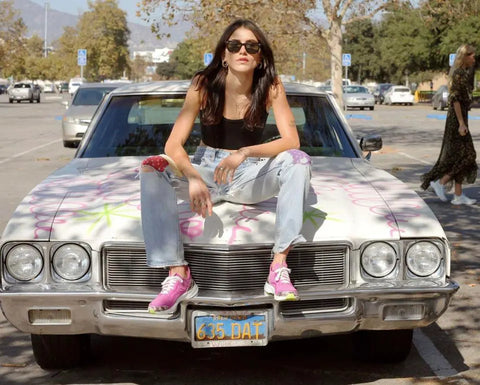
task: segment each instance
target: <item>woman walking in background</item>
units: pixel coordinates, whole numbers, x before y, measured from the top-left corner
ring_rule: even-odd
[[[477,174],[476,154],[468,127],[468,110],[472,101],[472,85],[469,70],[475,63],[475,52],[472,46],[465,44],[458,48],[454,63],[451,69],[449,79],[449,95],[448,110],[442,145],[439,157],[433,168],[427,173],[423,175],[421,187],[425,190],[430,186],[438,197],[444,202],[448,200],[445,194],[451,187],[454,182],[454,191],[455,195],[451,202],[455,205],[463,204],[472,205],[477,201],[468,197],[463,193],[462,184],[475,182]]]

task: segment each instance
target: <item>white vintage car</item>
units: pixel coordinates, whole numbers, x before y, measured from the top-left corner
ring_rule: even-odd
[[[205,219],[191,212],[182,192],[186,185],[185,181],[177,180],[180,228],[184,238],[186,256],[199,288],[197,297],[182,302],[174,315],[148,314],[147,305],[157,295],[167,271],[147,267],[140,218],[139,165],[146,156],[163,152],[163,146],[184,100],[189,82],[158,82],[125,86],[112,91],[99,107],[73,161],[52,174],[29,193],[16,209],[1,237],[1,306],[6,317],[16,328],[31,335],[35,358],[42,368],[74,367],[88,357],[90,334],[143,337],[183,341],[198,347],[266,345],[269,341],[353,332],[357,351],[363,356],[388,360],[402,360],[408,355],[412,341],[412,329],[434,323],[447,308],[458,286],[450,277],[450,248],[445,234],[431,210],[416,194],[387,172],[374,168],[361,153],[381,148],[381,138],[374,136],[362,138],[359,144],[331,95],[301,84],[286,84],[288,99],[295,116],[303,150],[313,156],[311,190],[305,211],[303,233],[308,241],[294,248],[288,258],[292,279],[299,291],[300,301],[278,303],[263,293],[274,236],[275,199],[254,205],[223,203],[214,206],[214,215]],[[185,148],[192,153],[200,138],[198,121]],[[271,113],[265,131],[265,141],[279,135]]]

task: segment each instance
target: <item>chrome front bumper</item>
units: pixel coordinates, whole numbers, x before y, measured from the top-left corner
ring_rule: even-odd
[[[450,280],[444,287],[402,288],[387,289],[383,288],[358,288],[354,290],[324,291],[300,291],[301,301],[313,301],[344,298],[348,305],[342,309],[316,312],[305,312],[286,316],[281,307],[283,303],[279,303],[263,295],[229,298],[219,298],[201,293],[196,297],[182,303],[175,314],[166,316],[149,314],[146,309],[134,310],[118,310],[106,307],[106,303],[138,302],[147,304],[154,298],[150,296],[121,293],[95,292],[53,292],[14,291],[0,293],[1,306],[5,316],[16,328],[23,332],[35,334],[95,334],[155,338],[169,340],[190,341],[192,311],[199,310],[208,311],[209,309],[242,310],[257,309],[267,312],[269,320],[269,340],[311,337],[321,335],[344,333],[365,329],[373,330],[406,329],[426,326],[436,321],[446,310],[452,296],[460,288],[456,282]]]

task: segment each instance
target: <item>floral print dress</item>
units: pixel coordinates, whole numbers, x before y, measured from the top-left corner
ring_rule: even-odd
[[[421,177],[422,181],[421,187],[425,190],[429,187],[431,181],[435,181],[447,174],[451,176],[451,178],[445,187],[448,191],[452,186],[453,182],[462,184],[475,182],[477,174],[476,154],[473,143],[472,137],[469,131],[464,137],[459,134],[459,124],[453,105],[455,101],[460,103],[462,113],[465,124],[468,126],[468,110],[472,101],[472,86],[468,70],[461,68],[457,68],[452,75],[452,79],[448,103],[448,110],[442,145],[439,157],[436,163],[432,169]]]

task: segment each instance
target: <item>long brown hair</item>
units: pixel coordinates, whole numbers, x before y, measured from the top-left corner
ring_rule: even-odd
[[[465,66],[465,61],[466,57],[470,55],[475,52],[475,51],[474,47],[468,44],[463,44],[457,49],[454,62],[450,70],[449,75],[449,80],[448,85],[449,89],[451,88],[452,80],[454,72],[459,68],[464,68]]]
[[[195,75],[194,79],[197,89],[201,90],[203,96],[202,105],[202,122],[207,125],[218,124],[222,120],[225,102],[225,87],[226,77],[228,69],[222,66],[223,56],[226,46],[226,42],[236,29],[242,27],[248,29],[254,34],[261,46],[261,65],[255,69],[253,77],[251,102],[245,113],[245,124],[248,129],[253,130],[257,127],[263,126],[265,119],[265,115],[267,100],[270,88],[278,83],[274,62],[273,52],[269,43],[266,37],[261,30],[253,21],[246,19],[238,19],[229,25],[225,30],[219,40],[215,49],[213,60],[206,68],[200,71]]]

